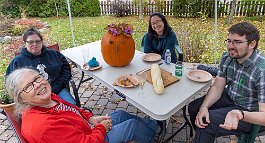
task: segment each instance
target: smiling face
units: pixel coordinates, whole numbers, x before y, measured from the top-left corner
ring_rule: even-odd
[[[30,104],[28,105],[34,106],[47,107],[48,103],[52,102],[51,101],[51,87],[47,80],[43,79],[44,78],[39,76],[42,76],[38,74],[33,72],[26,72],[28,73],[24,73],[22,77],[26,77],[27,78],[20,79],[18,88],[20,92],[21,91],[19,95],[17,96],[20,96],[22,102],[25,103]],[[31,89],[30,86],[34,88]],[[34,86],[31,86],[32,85]],[[29,90],[30,89],[32,90]]]
[[[156,32],[160,37],[163,33],[164,29],[164,24],[162,20],[159,16],[154,15],[154,17],[153,15],[150,19],[151,26],[154,31],[156,31]]]
[[[40,37],[36,34],[32,34],[34,35],[29,35],[26,40],[25,42],[25,46],[28,52],[30,52],[32,54],[36,55],[40,55],[41,53],[42,45],[42,41]]]
[[[256,41],[255,40],[248,43],[245,35],[243,36],[241,36],[235,33],[229,33],[227,41],[230,41],[228,42],[227,43],[227,49],[231,57],[237,59],[238,62],[241,63],[251,56],[252,52],[253,53],[255,45],[256,45]]]

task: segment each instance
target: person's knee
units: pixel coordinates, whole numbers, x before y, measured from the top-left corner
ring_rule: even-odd
[[[135,119],[128,119],[130,120],[126,120],[127,126],[131,128],[132,128],[136,127],[139,123],[140,122]]]
[[[121,110],[117,110],[119,111],[115,111],[114,113],[119,116],[123,116],[128,114],[130,113],[126,113],[128,112]]]
[[[115,111],[119,114],[127,114],[127,112],[123,110],[122,110]]]

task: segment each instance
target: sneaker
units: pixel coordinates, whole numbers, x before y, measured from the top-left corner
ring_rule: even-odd
[[[197,69],[202,70],[209,72],[212,76],[216,76],[218,72],[218,69],[215,67],[210,67],[202,65],[198,65],[197,68]]]

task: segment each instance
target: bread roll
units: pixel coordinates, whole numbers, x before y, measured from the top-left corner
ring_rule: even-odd
[[[151,69],[151,75],[154,91],[158,94],[162,94],[164,92],[164,88],[161,72],[161,70],[158,64],[152,64]]]

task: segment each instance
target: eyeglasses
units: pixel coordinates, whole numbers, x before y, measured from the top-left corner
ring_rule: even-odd
[[[158,24],[163,20],[156,20],[155,22],[151,22],[152,27],[153,26]]]
[[[35,83],[39,83],[44,79],[43,75],[40,74],[36,76],[33,81],[27,84],[22,90],[19,94],[21,94],[23,92],[29,93],[34,87],[34,83],[33,85],[34,81]]]
[[[42,40],[37,40],[35,41],[25,41],[30,45],[34,45],[34,42],[37,46],[38,45],[42,43]]]
[[[233,41],[228,39],[224,41],[226,42],[225,43],[228,45],[233,44],[231,45],[238,46],[243,43],[247,42],[249,41],[243,41],[235,40]]]

